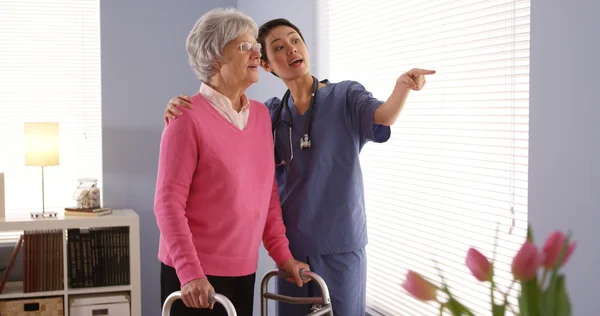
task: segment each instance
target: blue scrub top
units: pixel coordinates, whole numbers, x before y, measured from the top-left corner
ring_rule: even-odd
[[[282,110],[280,116],[275,119],[276,111],[281,105],[280,98],[271,98],[265,103],[270,111],[273,122],[285,121],[277,125],[275,145],[276,164],[282,159],[289,159],[290,146],[289,133],[289,113],[292,117],[292,146],[294,146],[294,156],[290,165],[277,167],[276,173],[284,219],[291,250],[296,255],[320,255],[353,251],[365,247],[367,243],[367,236],[363,178],[358,155],[367,141],[382,143],[387,141],[391,134],[390,127],[374,124],[374,112],[383,102],[376,99],[359,82],[347,81],[332,83],[326,81],[327,86],[318,89],[312,115],[310,139],[312,143],[310,149],[300,150],[300,139],[305,133],[309,111],[301,115],[297,113],[291,95],[288,100],[288,108]]]

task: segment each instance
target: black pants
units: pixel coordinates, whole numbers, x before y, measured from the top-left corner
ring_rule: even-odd
[[[238,277],[229,277],[207,276],[208,280],[214,288],[216,293],[226,296],[234,304],[238,316],[252,316],[253,312],[254,287],[255,283],[255,274]],[[226,311],[220,303],[215,303],[212,310],[207,308],[203,309],[190,308],[186,307],[182,300],[177,300],[172,306],[171,311],[171,315],[176,316],[228,316]],[[168,295],[181,289],[180,283],[174,268],[161,263],[161,308]]]

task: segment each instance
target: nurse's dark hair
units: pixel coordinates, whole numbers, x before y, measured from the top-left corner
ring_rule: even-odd
[[[261,60],[268,62],[266,51],[266,38],[269,34],[271,30],[277,27],[282,26],[287,26],[293,29],[298,33],[301,38],[303,42],[305,42],[304,38],[299,28],[288,20],[283,18],[278,18],[269,21],[260,26],[259,28],[257,40],[261,45]],[[278,77],[274,72],[270,72],[274,75]]]

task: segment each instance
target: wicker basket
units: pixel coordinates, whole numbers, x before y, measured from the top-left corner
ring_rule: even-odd
[[[57,297],[37,298],[6,300],[0,301],[0,316],[64,316],[64,311],[63,296]]]

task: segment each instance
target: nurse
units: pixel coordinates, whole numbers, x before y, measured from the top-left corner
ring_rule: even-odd
[[[358,82],[349,80],[336,83],[318,79],[311,75],[309,54],[300,30],[286,19],[274,19],[261,26],[257,41],[262,44],[261,67],[283,80],[288,89],[282,98],[273,97],[265,102],[271,113],[275,143],[276,172],[284,220],[292,254],[298,260],[304,261],[311,266],[311,270],[322,276],[328,285],[335,316],[365,316],[367,263],[366,252],[367,238],[363,178],[358,155],[367,142],[383,143],[389,139],[391,134],[390,126],[395,122],[401,111],[411,90],[421,90],[426,82],[425,76],[435,74],[433,70],[413,69],[401,75],[397,79],[392,93],[385,102],[378,100]],[[311,282],[302,287],[280,280],[278,284],[278,293],[285,295],[303,297],[318,295],[318,285]],[[189,96],[180,96],[171,99],[165,112],[165,123],[181,114],[177,106],[191,107]],[[290,305],[279,303],[279,316],[307,315],[310,307],[305,305]]]

